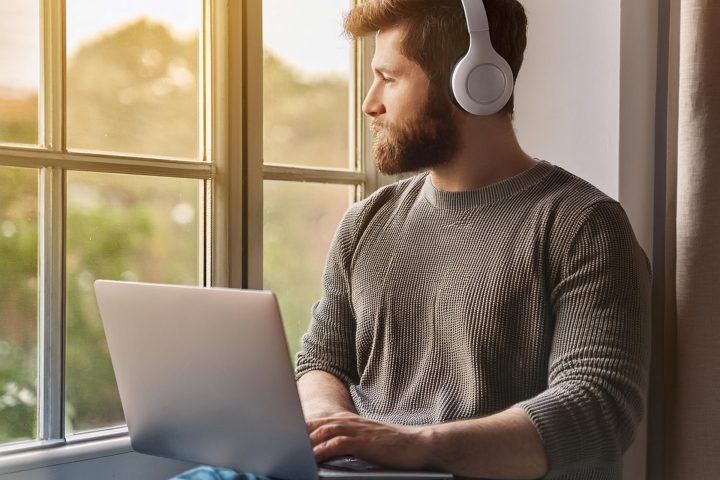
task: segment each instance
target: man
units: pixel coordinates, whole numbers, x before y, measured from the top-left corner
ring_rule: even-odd
[[[422,170],[426,172],[382,189],[349,209],[339,227],[328,255],[322,299],[317,303],[296,364],[298,385],[317,460],[348,454],[373,463],[394,468],[444,470],[463,477],[506,478],[621,479],[623,454],[641,417],[646,377],[649,311],[649,266],[621,206],[587,183],[546,162],[535,160],[521,150],[512,127],[513,100],[498,115],[475,117],[454,106],[447,89],[452,64],[468,50],[468,34],[459,0],[375,0],[353,8],[346,20],[346,29],[354,38],[376,32],[376,49],[372,64],[375,78],[362,107],[375,131],[375,156],[379,170],[391,174]],[[518,75],[525,46],[526,16],[517,0],[485,0],[493,45]]]
[[[497,114],[485,117],[469,115],[453,104],[447,89],[451,67],[468,49],[468,34],[460,0],[372,0],[354,8],[346,18],[346,30],[354,37],[376,33],[376,48],[372,64],[375,79],[362,106],[376,135],[374,148],[378,168],[387,174],[422,171],[419,175],[384,188],[347,210],[332,243],[323,280],[323,290],[297,360],[297,382],[316,457],[320,461],[337,455],[351,455],[375,464],[407,470],[427,469],[447,471],[459,477],[502,478],[621,479],[623,454],[641,417],[646,377],[649,311],[649,266],[621,206],[584,181],[549,163],[535,160],[521,150],[512,128],[513,99]],[[517,0],[485,0],[493,46],[518,75],[526,43],[526,16]]]

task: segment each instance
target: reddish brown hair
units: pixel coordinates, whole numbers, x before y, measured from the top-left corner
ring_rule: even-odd
[[[420,66],[435,86],[447,89],[450,82],[449,78],[452,67],[469,49],[469,36],[461,0],[369,0],[351,10],[345,18],[345,31],[354,39],[387,28],[400,25],[406,25],[406,33],[402,43],[402,53]],[[514,77],[518,76],[526,46],[527,19],[523,6],[516,0],[484,0],[489,22],[493,47],[511,66]],[[514,109],[514,98],[512,97],[502,111],[512,115]]]

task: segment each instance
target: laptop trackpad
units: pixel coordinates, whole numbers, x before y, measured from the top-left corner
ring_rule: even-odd
[[[434,480],[450,480],[454,478],[451,474],[432,472],[410,472],[395,470],[389,470],[366,462],[350,456],[339,456],[325,461],[320,464],[321,469],[320,474],[320,479],[328,479],[341,478],[357,480],[389,480],[408,479],[417,480],[421,479]]]
[[[349,471],[379,471],[384,469],[351,456],[338,456],[327,460],[319,464],[320,467],[332,470]]]

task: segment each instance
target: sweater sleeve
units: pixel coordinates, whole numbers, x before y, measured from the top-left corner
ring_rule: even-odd
[[[356,384],[358,380],[355,351],[355,319],[350,300],[349,273],[350,254],[352,242],[357,230],[356,226],[361,204],[357,204],[348,210],[340,224],[331,243],[323,276],[321,299],[313,306],[311,323],[301,342],[301,351],[297,354],[296,371],[296,380],[311,370],[322,370],[335,376],[347,385]]]
[[[557,281],[550,297],[555,324],[548,373],[548,388],[536,396],[517,405],[525,411],[536,427],[544,444],[550,467],[547,478],[554,478],[573,471],[607,463],[621,455],[631,443],[635,429],[642,416],[649,357],[650,289],[650,269],[648,260],[637,242],[625,213],[617,202],[602,202],[589,207],[580,218],[579,227],[560,259]]]

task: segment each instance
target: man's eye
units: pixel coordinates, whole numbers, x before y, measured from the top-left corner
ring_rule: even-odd
[[[391,83],[395,80],[394,79],[386,77],[382,77],[382,81],[385,83]]]

